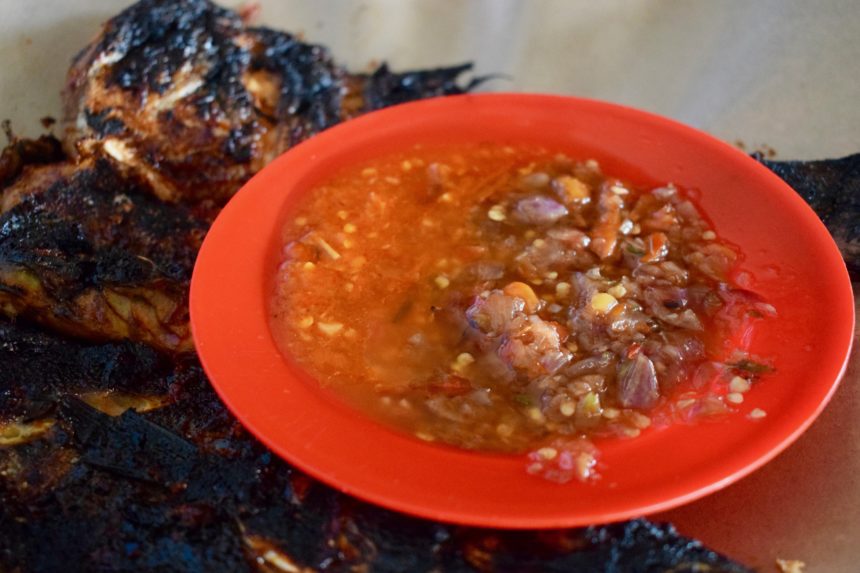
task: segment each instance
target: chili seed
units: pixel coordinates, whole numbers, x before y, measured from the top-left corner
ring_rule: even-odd
[[[591,297],[590,306],[592,310],[599,314],[605,314],[612,310],[618,303],[617,299],[609,293],[596,293]]]
[[[557,457],[558,453],[556,449],[551,447],[543,447],[537,450],[538,456],[545,460],[551,460]]]
[[[627,289],[622,285],[619,284],[607,289],[607,293],[611,295],[617,299],[624,297],[627,293]]]
[[[487,214],[490,219],[497,222],[501,222],[506,220],[506,215],[504,207],[500,205],[494,205],[488,210]]]
[[[318,322],[317,327],[320,331],[329,336],[333,336],[339,332],[343,327],[343,323],[330,323]]]
[[[605,408],[602,413],[603,417],[609,419],[613,419],[617,418],[620,414],[619,410],[615,408]]]
[[[502,423],[497,426],[496,430],[499,435],[503,437],[510,437],[513,433],[513,429],[510,425]]]
[[[751,387],[750,382],[746,379],[739,376],[734,376],[730,382],[729,387],[730,391],[736,393],[743,393],[748,391]]]

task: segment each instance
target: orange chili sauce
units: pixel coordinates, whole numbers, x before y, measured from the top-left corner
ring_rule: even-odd
[[[475,144],[437,148],[417,147],[341,171],[303,196],[291,212],[282,237],[284,251],[272,303],[272,331],[282,350],[324,386],[373,418],[429,441],[437,440],[467,448],[503,451],[522,451],[552,436],[545,423],[537,423],[534,408],[521,401],[522,391],[501,380],[478,352],[463,352],[464,320],[450,316],[451,309],[463,309],[480,293],[521,279],[512,260],[506,260],[503,275],[491,281],[470,279],[463,270],[481,260],[498,260],[512,252],[493,243],[501,238],[491,210],[513,182],[536,170],[573,172],[595,188],[607,179],[600,172],[541,148]],[[465,421],[426,408],[428,400],[472,391],[468,381],[489,392],[479,397],[492,407]],[[556,285],[565,277],[550,277],[530,284],[545,306],[558,302]],[[626,426],[634,436],[643,426],[641,416],[630,411]],[[535,235],[519,229],[527,242]]]

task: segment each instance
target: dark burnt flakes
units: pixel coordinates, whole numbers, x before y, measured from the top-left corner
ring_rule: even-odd
[[[860,153],[839,159],[812,161],[773,161],[757,156],[755,157],[782,178],[802,196],[817,213],[833,236],[845,259],[850,273],[856,281],[860,276]]]
[[[124,166],[146,176],[159,197],[166,200],[217,198],[224,200],[248,178],[253,157],[260,155],[261,126],[257,120],[252,99],[242,80],[251,60],[240,16],[204,0],[141,0],[106,23],[99,37],[77,57],[69,72],[64,97],[66,106],[67,146],[75,155],[85,156],[101,148]]]
[[[501,532],[494,534],[476,534],[469,532],[465,545],[468,562],[480,571],[519,571],[549,572],[592,571],[697,573],[701,572],[750,573],[750,569],[729,561],[703,546],[697,541],[680,536],[672,525],[652,523],[642,518],[626,522],[573,530],[552,530],[534,533],[518,532]]]
[[[198,456],[196,448],[189,442],[156,424],[148,421],[141,415],[130,409],[115,417],[102,413],[76,398],[68,397],[63,400],[60,410],[60,417],[73,434],[81,455],[82,462],[119,476],[168,486],[187,483]]]
[[[12,570],[61,572],[120,571],[208,572],[253,570],[245,555],[240,529],[232,515],[216,505],[188,503],[164,488],[141,480],[118,477],[116,473],[79,461],[59,481],[55,487],[26,506],[20,505],[18,496],[9,500],[0,485],[0,495],[5,503],[0,513],[0,563]]]
[[[459,94],[470,91],[479,85],[485,79],[477,78],[464,85],[460,83],[463,75],[472,70],[472,63],[466,63],[457,66],[400,73],[391,71],[386,64],[382,64],[372,74],[357,76],[362,82],[363,111],[371,111],[385,107],[429,97]]]
[[[26,165],[38,165],[58,162],[64,158],[64,154],[60,141],[51,135],[44,135],[35,140],[29,139],[22,139],[15,137],[8,122],[4,122],[2,126],[8,140],[8,144],[0,154],[0,189],[12,183],[21,173]]]
[[[64,395],[108,390],[147,395],[167,395],[170,389],[172,377],[176,375],[173,361],[148,346],[125,341],[105,344],[91,344],[50,335],[34,327],[6,321],[0,322],[0,422],[15,419],[34,419],[54,414],[59,398]]]
[[[9,252],[6,257],[22,264],[45,265],[54,270],[59,295],[86,284],[111,283],[128,284],[163,279],[182,282],[189,280],[198,249],[209,223],[187,209],[166,206],[151,198],[145,185],[120,173],[106,159],[98,159],[76,167],[71,173],[44,190],[26,195],[21,203],[3,215],[4,234],[2,248]],[[102,252],[107,259],[99,259]]]
[[[291,132],[289,139],[278,143],[278,151],[282,151],[315,133],[332,126],[344,119],[341,107],[341,93],[346,72],[337,65],[326,48],[302,42],[293,35],[265,28],[252,28],[246,33],[253,39],[252,56],[249,71],[251,75],[266,74],[260,78],[274,86],[275,93],[260,99],[258,109],[268,116],[277,129],[287,128]],[[262,96],[264,88],[251,86],[249,90]],[[267,102],[275,105],[266,106]]]
[[[236,13],[203,0],[144,0],[133,5],[108,22],[104,31],[94,49],[104,59],[117,61],[109,65],[108,84],[115,84],[128,91],[138,91],[142,96],[147,91],[162,95],[171,88],[173,77],[185,67],[202,67],[207,78],[216,80],[208,83],[207,87],[220,88],[219,98],[225,102],[239,94],[236,78],[245,62],[243,53],[231,41],[242,29],[243,23]],[[234,68],[233,73],[223,74],[226,68]],[[216,79],[232,79],[232,82],[220,82]]]
[[[231,463],[220,457],[211,457],[175,429],[190,426],[175,416],[169,419],[177,428],[161,425],[132,410],[112,418],[96,410],[77,398],[90,392],[127,387],[130,392],[170,395],[201,373],[192,359],[176,360],[142,345],[129,343],[89,344],[48,334],[31,327],[7,322],[0,323],[0,389],[0,429],[5,430],[11,421],[25,423],[35,416],[54,418],[54,424],[44,435],[14,446],[0,448],[0,568],[25,571],[250,571],[236,517],[238,493],[255,481],[254,465],[238,462],[223,471],[211,464]],[[201,476],[211,475],[230,482],[227,495],[187,486],[191,483],[208,484]],[[211,389],[198,397],[205,402],[213,400]],[[199,412],[193,407],[185,407],[186,412]]]

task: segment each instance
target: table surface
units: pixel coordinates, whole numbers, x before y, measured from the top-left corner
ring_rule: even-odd
[[[776,150],[779,159],[813,159],[860,153],[860,76],[856,72],[860,54],[860,9],[855,0],[758,0],[660,0],[447,0],[262,0],[258,23],[305,34],[306,39],[328,45],[339,60],[357,70],[384,59],[397,69],[475,61],[478,74],[504,74],[487,87],[495,91],[539,91],[606,99],[670,116],[751,150],[767,146]],[[674,522],[681,532],[763,571],[773,570],[776,557],[805,560],[809,572],[850,573],[860,568],[860,423],[860,357],[855,346],[848,371],[831,403],[809,430],[778,458],[740,482],[695,503],[653,517]],[[11,118],[18,134],[38,134],[38,118],[59,113],[59,92],[69,60],[99,30],[99,24],[128,4],[129,0],[0,0],[0,118]],[[223,1],[234,8],[239,1]]]

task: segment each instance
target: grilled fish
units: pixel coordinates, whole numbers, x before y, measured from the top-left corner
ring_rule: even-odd
[[[66,333],[92,339],[129,339],[145,341],[160,348],[181,352],[192,348],[188,322],[188,286],[195,257],[215,212],[200,206],[193,208],[163,204],[150,194],[148,184],[129,174],[122,174],[109,159],[92,156],[77,164],[67,161],[34,167],[28,166],[0,196],[0,311],[8,316],[23,316]]]
[[[350,74],[334,63],[326,48],[303,43],[290,34],[245,26],[237,14],[204,0],[142,0],[106,23],[100,36],[76,57],[69,74],[66,102],[71,125],[65,144],[71,156],[62,162],[56,141],[46,137],[34,142],[15,139],[0,163],[0,313],[25,316],[73,335],[94,339],[130,339],[148,342],[160,348],[184,353],[192,348],[188,323],[187,287],[196,252],[220,204],[254,173],[283,150],[325,128],[366,111],[414,99],[464,91],[470,87],[457,82],[470,65],[394,74],[384,64],[370,74]]]
[[[124,168],[146,179],[159,199],[172,202],[211,199],[222,204],[250,177],[278,154],[313,134],[359,114],[385,106],[424,97],[460,93],[470,88],[457,82],[470,65],[396,74],[383,65],[370,74],[351,74],[336,63],[325,47],[303,43],[293,35],[269,29],[246,27],[236,13],[219,7],[206,0],[142,0],[106,23],[100,35],[74,59],[65,89],[66,146],[75,157],[102,150]]]

